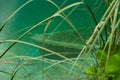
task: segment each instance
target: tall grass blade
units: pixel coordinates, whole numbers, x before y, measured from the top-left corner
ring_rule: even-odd
[[[75,6],[82,4],[82,2],[76,2],[76,3],[69,5],[68,6],[64,8],[59,11],[56,12],[56,13],[49,17],[38,23],[31,28],[29,29],[19,37],[18,36],[17,40],[23,39],[22,38],[31,31],[33,30],[42,24],[56,17],[63,12],[68,9]],[[13,42],[2,54],[1,56],[0,54],[0,58],[1,58],[5,55],[7,51],[13,47],[16,43],[17,42]]]
[[[33,0],[29,0],[26,2],[15,11],[4,21],[0,28],[0,33],[2,30],[6,25],[12,17],[16,14],[24,7]]]

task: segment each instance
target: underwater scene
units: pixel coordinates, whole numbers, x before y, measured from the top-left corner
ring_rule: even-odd
[[[120,0],[0,0],[0,80],[120,80],[120,40]]]

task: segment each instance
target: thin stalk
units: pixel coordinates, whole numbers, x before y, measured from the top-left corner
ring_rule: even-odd
[[[113,11],[114,11],[116,4],[112,7],[111,11],[109,12],[108,17],[106,17],[105,23],[101,26],[101,29],[103,29],[105,25],[105,24],[109,20],[109,17]],[[109,38],[111,38],[109,37],[104,47],[103,52],[102,53],[104,53],[105,49],[106,48],[109,42]],[[97,35],[99,35],[101,33],[102,30],[100,30]],[[96,40],[97,40],[97,38],[94,39],[93,43],[95,43]],[[101,58],[100,61],[101,61],[103,54],[101,55]],[[116,2],[117,3],[117,2]],[[92,48],[91,48],[92,49]],[[90,51],[90,50],[89,51]],[[99,65],[100,65],[100,64]]]
[[[7,43],[14,42],[19,43],[31,46],[44,50],[49,52],[62,58],[66,60],[68,60],[73,63],[73,61],[66,57],[54,51],[41,46],[33,44],[34,43],[25,42],[27,41],[14,40],[3,40],[5,41],[0,41],[1,43],[5,43],[9,42]],[[76,65],[80,67],[79,63],[78,65],[77,63]]]
[[[75,6],[82,4],[82,2],[77,2],[75,3],[74,3],[70,5],[69,5],[66,7],[65,7],[62,9],[56,12],[56,13],[49,17],[38,23],[31,28],[29,29],[25,32],[19,37],[15,40],[20,40],[21,39],[30,32],[42,24],[56,17],[63,12],[68,9]],[[16,43],[17,42],[13,42],[2,54],[1,56],[0,54],[0,58],[1,58],[5,55],[7,51],[13,47]]]
[[[50,19],[44,29],[44,33],[42,34],[44,34],[43,38],[43,42],[44,42],[46,38],[46,34],[47,30],[49,27],[52,21],[52,18],[51,21]]]
[[[108,64],[111,51],[112,43],[113,43],[113,39],[115,31],[120,23],[120,20],[119,19],[117,23],[115,24],[117,25],[112,25],[115,26],[114,29],[113,28],[110,36],[110,43],[108,48],[108,52],[106,60],[105,68],[105,72],[106,72]]]
[[[109,19],[109,17],[115,8],[115,6],[118,1],[118,0],[117,1],[115,0],[111,3],[111,5],[108,7],[107,11],[105,13],[103,16],[100,22],[99,22],[96,27],[99,27],[100,29],[99,32],[96,35],[95,39],[93,40],[93,38],[90,37],[90,39],[87,41],[87,44],[90,44],[92,42],[92,44],[89,50],[88,53],[90,53],[93,48],[96,41],[97,41],[97,37],[100,35],[105,25],[105,23],[107,23],[108,20]],[[70,75],[72,71],[75,66],[75,65],[77,62],[82,53],[85,51],[86,48],[86,46],[84,47],[83,48],[78,56],[74,62],[73,66],[71,68],[69,74]],[[97,31],[94,32],[96,33]],[[111,8],[113,8],[111,9]],[[106,17],[106,16],[108,16]],[[95,35],[95,34],[93,36]],[[114,5],[114,6],[113,5]],[[101,27],[101,28],[100,27]]]
[[[64,56],[60,55],[60,54],[49,49],[45,48],[41,46],[40,46],[30,43],[24,41],[16,40],[5,40],[0,42],[4,43],[9,42],[10,42],[23,43],[24,44],[33,46],[41,49],[49,52],[59,56],[63,58],[64,59],[68,59]]]
[[[53,17],[50,17],[46,19],[35,25],[31,28],[29,29],[19,37],[15,40],[20,40],[21,39],[31,31],[36,28],[43,23],[53,18],[55,16],[51,16]],[[13,42],[2,54],[1,56],[0,54],[0,58],[1,58],[5,55],[7,51],[13,47],[16,43],[17,42]]]
[[[1,26],[0,29],[0,33],[2,30],[6,25],[13,16],[14,18],[14,14],[15,15],[25,6],[29,3],[33,1],[31,0],[29,0],[26,2],[15,11],[7,18]]]
[[[20,60],[17,65],[16,65],[11,77],[10,80],[13,80],[15,76],[19,69],[20,68],[18,68],[20,64]]]
[[[83,44],[87,46],[86,43],[86,42],[79,32],[76,28],[71,22],[71,21],[65,18],[64,16],[60,15],[60,17],[62,17],[73,29],[81,40]]]
[[[97,26],[98,22],[95,15],[94,14],[90,7],[85,3],[83,4],[86,6],[92,17],[95,22],[95,26],[96,24]],[[102,35],[100,33],[100,38],[102,39],[103,43],[104,46],[105,44],[105,43]],[[98,30],[100,30],[99,27]]]
[[[69,15],[80,5],[75,6],[66,16],[63,11],[63,13],[62,13],[65,17],[64,18],[68,19]],[[55,3],[54,2],[50,0],[54,6],[56,6],[58,10],[60,10],[62,6],[60,7]],[[64,21],[63,19],[56,27],[52,32],[54,32]],[[50,36],[51,35],[47,36],[50,37]]]
[[[101,20],[97,26],[95,27],[99,26],[97,27],[100,27],[100,29],[95,38],[93,42],[92,40],[92,44],[88,52],[90,52],[94,46],[94,45],[97,40],[97,38],[101,33],[105,26],[105,25],[109,19],[110,16],[113,12],[115,8],[118,0],[117,1],[115,0],[111,3],[111,4],[106,12]],[[113,6],[113,7],[111,6],[112,4]],[[110,8],[111,11],[109,11]],[[109,14],[106,13],[110,12],[109,13]],[[107,16],[107,17],[104,16],[108,15]],[[115,3],[113,2],[116,1]],[[114,4],[115,5],[113,5],[113,4]],[[112,7],[112,8],[111,9],[111,7]],[[88,41],[89,41],[89,40],[88,39]]]
[[[60,7],[61,7],[69,0],[64,0],[64,1]]]
[[[8,75],[12,76],[12,74],[8,72],[1,70],[0,71],[0,72]],[[21,79],[22,80],[26,80],[24,77],[16,75],[16,77]]]

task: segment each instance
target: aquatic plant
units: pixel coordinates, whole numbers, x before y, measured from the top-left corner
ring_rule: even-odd
[[[119,30],[120,18],[119,20],[120,14],[119,8],[120,6],[120,1],[118,0],[105,0],[106,2],[107,8],[105,12],[100,21],[97,21],[97,18],[92,10],[89,6],[85,1],[80,1],[67,5],[64,4],[68,2],[68,0],[65,0],[60,6],[52,0],[48,0],[49,4],[50,3],[58,9],[59,10],[49,17],[39,22],[31,27],[27,30],[15,40],[0,40],[0,44],[10,43],[10,44],[5,50],[1,50],[0,53],[0,64],[1,66],[9,69],[10,71],[5,70],[1,68],[0,67],[0,72],[10,76],[10,80],[40,80],[38,79],[47,80],[94,80],[119,80],[119,72],[120,70],[118,66],[119,66],[120,51]],[[91,21],[94,21],[95,25],[94,29],[93,34],[89,33],[87,33],[88,36],[85,35],[88,29],[84,30],[80,29],[74,25],[70,17],[77,9],[77,8],[82,5],[83,5],[91,17]],[[10,53],[9,50],[13,48],[17,44],[26,45],[38,48],[41,52],[42,55],[36,57],[22,56],[24,55],[21,56],[14,54],[15,52]],[[8,23],[15,14],[17,14],[20,9],[24,8],[26,4],[27,4],[33,1],[29,0],[25,3],[12,14],[6,20],[2,25],[0,28],[1,33],[2,32]],[[28,38],[33,40],[33,43],[28,41],[24,41],[24,37],[28,36],[28,34],[37,28],[42,26],[45,25],[42,34],[37,33],[33,34]],[[59,23],[51,32],[47,32],[51,26],[53,22],[57,22],[57,18],[61,19]],[[35,67],[33,66],[37,66],[38,71],[33,74],[32,75],[29,71],[30,69],[25,67]],[[66,23],[69,27],[70,30],[59,30],[59,26],[64,25],[63,23]],[[89,30],[91,33],[90,28]]]
[[[106,36],[105,44],[99,49],[98,50],[96,55],[97,55],[96,59],[97,58],[96,62],[97,60],[97,65],[93,67],[88,67],[87,71],[89,75],[89,79],[91,76],[91,80],[93,78],[97,80],[102,80],[100,79],[109,80],[119,80],[120,78],[118,77],[119,73],[118,65],[119,61],[119,53],[120,55],[119,46],[119,23],[120,25],[119,13],[120,1],[114,0],[110,3],[109,0],[106,0],[108,5],[107,4],[108,8],[102,19],[100,24],[95,28],[100,28],[100,32],[99,29],[98,30],[97,36],[102,33],[104,29],[105,31],[105,35],[106,33],[105,38]],[[97,38],[97,37],[95,37],[96,39],[94,39],[93,43],[94,45],[94,41],[98,39]],[[94,33],[97,32],[97,29],[96,29]]]

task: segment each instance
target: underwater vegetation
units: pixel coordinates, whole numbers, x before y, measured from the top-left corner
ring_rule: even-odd
[[[119,69],[120,63],[120,8],[120,0],[70,0],[59,0],[61,1],[53,0],[25,0],[22,2],[18,0],[19,4],[17,9],[14,10],[4,21],[0,22],[0,79],[5,80],[120,80],[120,67]],[[29,17],[24,17],[27,15]],[[40,13],[36,13],[40,11]]]

